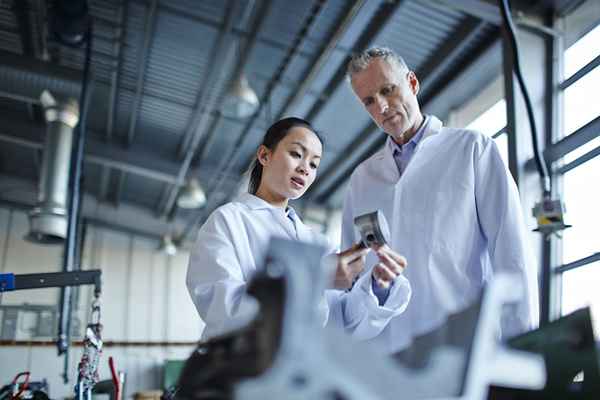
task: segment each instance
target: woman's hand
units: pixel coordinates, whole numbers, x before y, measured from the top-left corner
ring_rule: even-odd
[[[334,282],[334,288],[336,289],[343,290],[351,287],[356,277],[361,273],[364,268],[366,256],[370,249],[362,247],[358,243],[350,248],[337,254],[337,264]]]
[[[373,247],[373,249],[379,258],[380,261],[374,267],[372,271],[372,276],[378,286],[385,289],[389,288],[394,279],[403,272],[407,265],[406,259],[401,255],[392,250],[388,245],[382,245],[384,246]]]

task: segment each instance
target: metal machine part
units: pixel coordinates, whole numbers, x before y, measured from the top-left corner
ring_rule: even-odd
[[[590,309],[583,308],[549,323],[538,329],[508,340],[508,345],[516,349],[528,351],[543,355],[546,365],[548,378],[545,386],[541,391],[523,390],[517,391],[511,388],[501,387],[493,387],[490,392],[496,400],[508,400],[519,398],[552,400],[567,399],[575,400],[594,399],[600,398],[600,355],[595,342]],[[574,379],[579,373],[583,374],[582,379]]]
[[[317,312],[317,306],[333,268],[322,268],[320,249],[304,244],[275,239],[271,245],[267,260],[266,274],[254,281],[249,292],[260,302],[261,310],[255,321],[248,327],[200,345],[187,362],[181,377],[178,398],[194,400],[231,398],[248,400],[271,398],[300,399],[388,399],[400,395],[406,399],[484,399],[491,384],[525,388],[542,388],[545,383],[545,371],[542,357],[505,348],[498,340],[498,319],[503,303],[516,300],[518,296],[514,279],[499,275],[482,295],[481,300],[467,309],[449,317],[448,322],[437,330],[416,339],[410,349],[391,357],[382,357],[379,351],[364,343],[357,343],[336,327],[322,328],[322,321]]]
[[[78,104],[73,98],[64,101],[56,99],[50,92],[44,91],[40,98],[42,103],[47,124],[47,130],[41,171],[37,205],[29,214],[30,226],[30,231],[26,238],[35,242],[47,244],[55,244],[62,243],[67,235],[67,202],[70,164],[73,139],[73,131],[79,120],[79,109]]]
[[[379,209],[377,211],[361,215],[354,219],[354,224],[361,236],[361,245],[365,247],[371,247],[375,245],[383,245],[389,243],[390,237],[390,231],[384,214]]]
[[[498,318],[504,303],[516,300],[515,280],[507,276],[498,276],[482,295],[481,302],[462,312],[450,317],[449,322],[437,331],[416,339],[409,351],[420,360],[419,365],[409,362],[403,353],[391,358],[381,357],[377,350],[365,344],[356,343],[333,327],[324,331],[319,328],[315,312],[295,314],[309,293],[292,295],[288,292],[283,322],[281,344],[272,366],[261,376],[240,382],[236,388],[236,399],[250,400],[268,398],[305,399],[388,399],[400,393],[407,399],[485,399],[491,384],[525,388],[541,388],[545,383],[545,371],[542,357],[505,348],[498,340]],[[311,271],[312,277],[304,282],[294,282],[294,286],[307,288],[322,278],[318,267],[300,269],[294,252],[278,245],[272,251],[276,253],[289,250],[278,257],[286,260],[288,283],[304,278],[297,270]],[[458,371],[453,377],[449,371]]]

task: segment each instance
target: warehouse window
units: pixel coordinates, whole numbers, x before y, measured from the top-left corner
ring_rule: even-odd
[[[505,99],[501,99],[488,109],[481,114],[466,127],[468,129],[476,130],[494,138],[499,149],[502,158],[506,166],[508,166],[508,139],[506,131],[506,103]]]
[[[600,337],[600,295],[597,290],[597,286],[600,281],[600,241],[598,237],[598,204],[600,204],[600,156],[600,117],[600,111],[597,90],[600,85],[600,24],[596,26],[567,48],[564,53],[564,81],[558,86],[563,92],[563,128],[564,136],[583,137],[582,130],[596,132],[593,140],[581,140],[581,145],[564,156],[556,170],[562,176],[563,198],[567,208],[566,219],[573,227],[563,231],[562,248],[562,263],[568,268],[562,273],[561,314],[568,314],[574,310],[588,305],[592,308],[596,337]]]

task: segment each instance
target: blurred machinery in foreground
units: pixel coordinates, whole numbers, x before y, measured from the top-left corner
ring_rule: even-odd
[[[518,298],[518,282],[507,276],[498,275],[482,294],[479,301],[461,312],[450,316],[445,324],[436,330],[415,339],[409,349],[389,357],[383,357],[368,345],[354,342],[342,332],[330,327],[324,328],[316,310],[318,301],[334,268],[321,263],[322,250],[311,246],[274,239],[264,272],[252,281],[248,293],[259,301],[261,310],[257,318],[247,327],[201,344],[188,360],[181,376],[176,398],[193,400],[208,399],[455,399],[479,400],[488,398],[507,399],[547,399],[550,393],[558,394],[560,398],[588,398],[599,393],[598,361],[589,316],[584,310],[504,343],[498,340],[498,319],[503,305]],[[574,376],[581,370],[585,371],[584,382],[573,383]]]

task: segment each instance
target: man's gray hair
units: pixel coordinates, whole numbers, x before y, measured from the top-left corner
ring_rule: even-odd
[[[375,58],[381,58],[388,62],[391,65],[396,65],[401,71],[409,71],[409,68],[403,58],[390,49],[385,47],[373,47],[352,56],[347,67],[347,77],[350,79],[356,74],[366,69]]]

